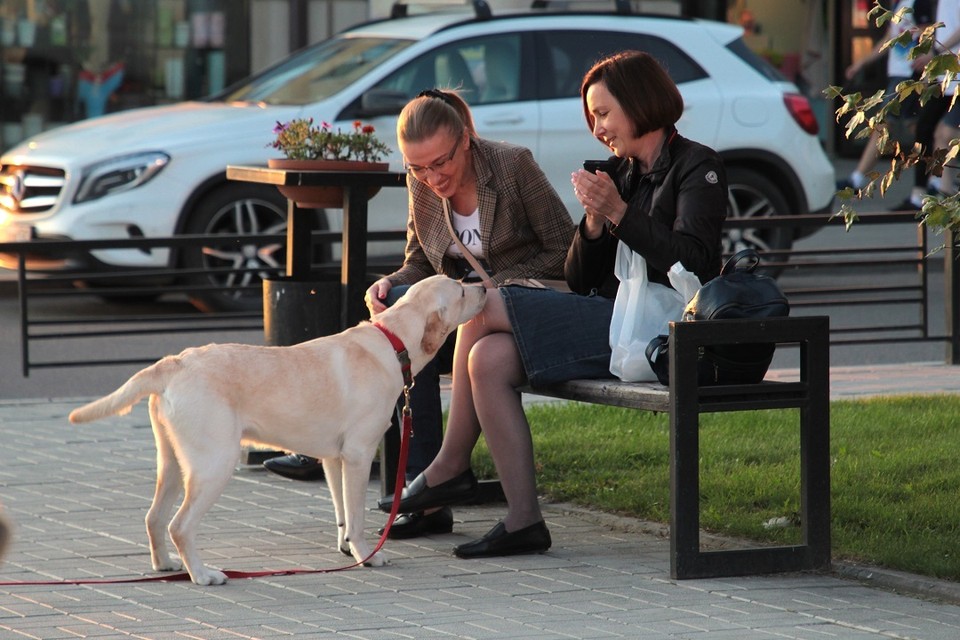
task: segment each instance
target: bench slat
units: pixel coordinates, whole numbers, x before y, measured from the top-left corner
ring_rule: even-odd
[[[548,386],[522,389],[523,392],[569,400],[662,412],[669,411],[669,390],[658,383],[628,383],[611,379],[591,380],[583,379],[569,381]]]

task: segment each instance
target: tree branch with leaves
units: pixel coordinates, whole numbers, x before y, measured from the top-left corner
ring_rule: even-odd
[[[902,103],[916,94],[921,108],[931,100],[947,96],[960,70],[960,58],[951,48],[958,43],[938,40],[949,34],[943,34],[944,23],[938,22],[925,27],[913,27],[884,42],[881,51],[897,46],[909,49],[908,58],[922,68],[919,78],[897,83],[894,96],[886,96],[884,88],[866,97],[861,92],[844,93],[842,87],[830,86],[822,92],[829,98],[841,100],[841,104],[836,110],[836,122],[845,127],[845,137],[849,139],[869,138],[876,132],[876,143],[881,156],[890,157],[889,167],[883,171],[869,171],[865,185],[861,189],[847,188],[839,191],[840,209],[834,216],[842,217],[848,230],[858,219],[856,203],[874,196],[878,192],[883,197],[904,171],[913,169],[921,162],[926,173],[941,176],[945,165],[955,162],[960,154],[960,138],[954,139],[943,148],[924,148],[918,141],[907,147],[890,135],[889,117],[899,115]],[[960,230],[960,194],[926,196],[917,215],[921,223],[935,230]],[[891,21],[900,23],[912,9],[905,7],[895,12],[887,9],[874,0],[875,4],[868,14],[868,19],[874,19],[879,28]],[[949,105],[952,109],[958,96],[954,92]],[[844,126],[841,121],[848,117]]]

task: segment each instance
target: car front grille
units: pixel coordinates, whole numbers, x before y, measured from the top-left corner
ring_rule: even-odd
[[[15,214],[27,214],[40,213],[51,209],[55,204],[65,184],[65,174],[63,170],[43,167],[16,165],[2,165],[0,169],[0,208]]]

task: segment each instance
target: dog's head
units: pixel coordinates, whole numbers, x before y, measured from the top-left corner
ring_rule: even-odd
[[[386,314],[393,310],[411,306],[419,310],[419,315],[424,321],[422,337],[419,345],[424,354],[431,357],[439,350],[448,336],[461,324],[469,320],[483,309],[487,289],[480,285],[466,284],[442,275],[435,275],[420,281],[413,285],[394,306],[382,313]]]

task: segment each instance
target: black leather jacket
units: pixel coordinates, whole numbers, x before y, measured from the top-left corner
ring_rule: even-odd
[[[646,258],[650,281],[669,285],[667,272],[677,260],[704,283],[717,276],[721,267],[721,229],[727,210],[727,180],[722,160],[714,150],[679,135],[672,128],[653,167],[647,174],[640,174],[632,158],[619,159],[615,179],[622,198],[628,203],[626,212],[619,225],[607,224],[601,237],[591,241],[583,235],[583,219],[569,249],[565,264],[565,276],[572,291],[586,295],[593,290],[604,297],[615,298],[619,283],[613,269],[619,240]]]

